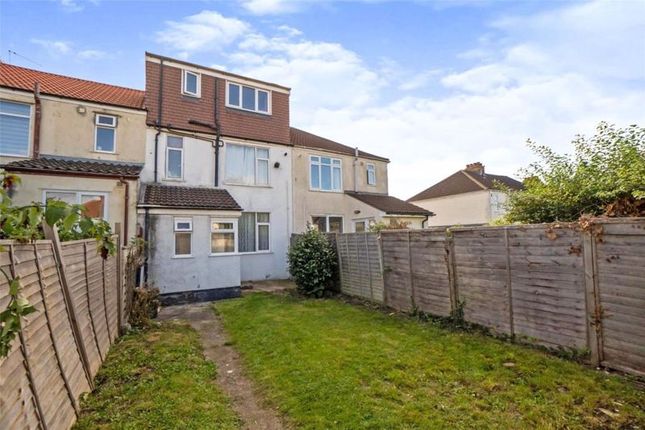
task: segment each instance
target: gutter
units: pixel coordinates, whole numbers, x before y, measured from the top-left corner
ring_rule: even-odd
[[[220,148],[224,145],[220,142],[221,132],[221,127],[219,122],[218,107],[218,102],[219,80],[217,77],[214,77],[214,116],[215,132],[216,136],[214,144],[215,154],[214,179],[214,186],[217,187],[219,186],[219,162],[220,154],[219,155]]]
[[[107,178],[118,179],[122,178],[126,179],[135,180],[139,179],[139,175],[106,174],[71,171],[63,171],[49,170],[37,168],[21,167],[16,167],[5,165],[0,165],[0,167],[8,171],[15,172],[20,172],[26,174],[43,174],[49,176],[69,176],[80,177],[103,178]]]
[[[359,155],[359,150],[357,146],[355,149],[354,155],[354,159],[352,164],[353,166],[353,191],[357,193],[357,167]]]

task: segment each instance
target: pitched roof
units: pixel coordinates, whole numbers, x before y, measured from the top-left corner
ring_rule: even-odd
[[[523,189],[522,183],[507,176],[488,174],[489,173],[482,174],[478,172],[464,170],[460,170],[441,181],[408,199],[408,202],[423,200],[464,193],[498,188],[495,182],[499,182],[515,190]]]
[[[345,191],[346,194],[368,205],[385,212],[386,214],[409,215],[424,215],[433,216],[432,212],[412,204],[399,199],[395,197],[384,194],[357,192],[351,191]]]
[[[242,209],[226,189],[194,187],[173,186],[154,184],[144,184],[142,187],[140,206],[152,206],[187,209],[222,210],[226,210],[241,211]]]
[[[38,172],[52,174],[68,174],[73,175],[119,177],[138,178],[143,166],[143,164],[91,159],[48,156],[44,156],[39,158],[14,161],[6,164],[2,167],[9,171],[28,172]]]
[[[29,69],[0,62],[0,86],[15,89],[33,92],[35,82],[39,82],[41,94],[99,103],[136,109],[143,109],[144,103],[144,91],[101,83]]]
[[[292,127],[290,128],[291,144],[295,146],[322,150],[340,154],[354,156],[355,154],[355,149],[353,148],[308,132]],[[388,162],[389,162],[389,159],[375,155],[359,150],[359,156],[365,158]]]

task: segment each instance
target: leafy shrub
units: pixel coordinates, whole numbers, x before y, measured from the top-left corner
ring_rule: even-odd
[[[370,232],[379,233],[383,230],[391,230],[408,229],[410,222],[400,221],[396,219],[390,219],[388,224],[384,221],[380,221],[377,223],[370,224],[368,231]]]
[[[334,275],[337,263],[337,256],[334,248],[323,234],[314,229],[309,228],[307,232],[297,237],[297,238],[290,248],[288,254],[289,271],[296,283],[298,291],[306,295],[317,297],[322,297],[326,291],[331,291],[333,287],[333,283]]]
[[[510,193],[507,205],[508,212],[505,219],[509,222],[534,223],[560,221],[575,221],[583,215],[597,215],[614,212],[620,215],[624,210],[617,211],[615,202],[623,202],[620,206],[640,207],[645,196],[645,128],[634,125],[621,129],[603,122],[598,125],[596,135],[590,138],[579,136],[572,142],[575,151],[573,155],[558,154],[547,146],[540,146],[529,140],[529,146],[540,159],[522,171],[525,189]]]

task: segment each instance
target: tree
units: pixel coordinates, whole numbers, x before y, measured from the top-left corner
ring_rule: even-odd
[[[288,256],[289,270],[300,292],[306,295],[317,297],[322,297],[326,291],[330,291],[333,286],[333,279],[337,263],[337,259],[335,250],[324,234],[313,228],[309,228],[304,234],[298,236],[288,251]]]
[[[597,127],[597,133],[591,138],[577,136],[573,141],[574,155],[558,154],[550,148],[529,140],[528,145],[540,159],[522,171],[524,178],[524,190],[509,193],[506,218],[507,222],[532,223],[563,221],[575,221],[583,215],[599,215],[610,212],[618,206],[623,207],[618,215],[629,213],[624,207],[631,208],[632,215],[637,215],[641,208],[645,208],[645,128],[634,125],[621,129],[602,121]]]

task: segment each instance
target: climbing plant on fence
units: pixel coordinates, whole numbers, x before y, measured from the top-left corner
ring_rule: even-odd
[[[49,200],[45,203],[34,203],[24,206],[16,206],[12,204],[11,194],[20,183],[19,177],[0,169],[0,239],[15,240],[19,242],[30,242],[44,238],[42,224],[46,223],[57,228],[59,236],[63,241],[93,238],[97,240],[97,250],[104,259],[116,253],[116,245],[113,239],[109,223],[104,220],[93,219],[85,214],[85,208],[81,205],[71,205],[59,200]],[[19,277],[0,268],[2,274],[8,282],[10,301],[6,309],[0,312],[0,358],[6,357],[11,347],[12,342],[21,329],[21,318],[36,310],[20,294],[21,285]],[[7,251],[0,244],[0,252]]]

